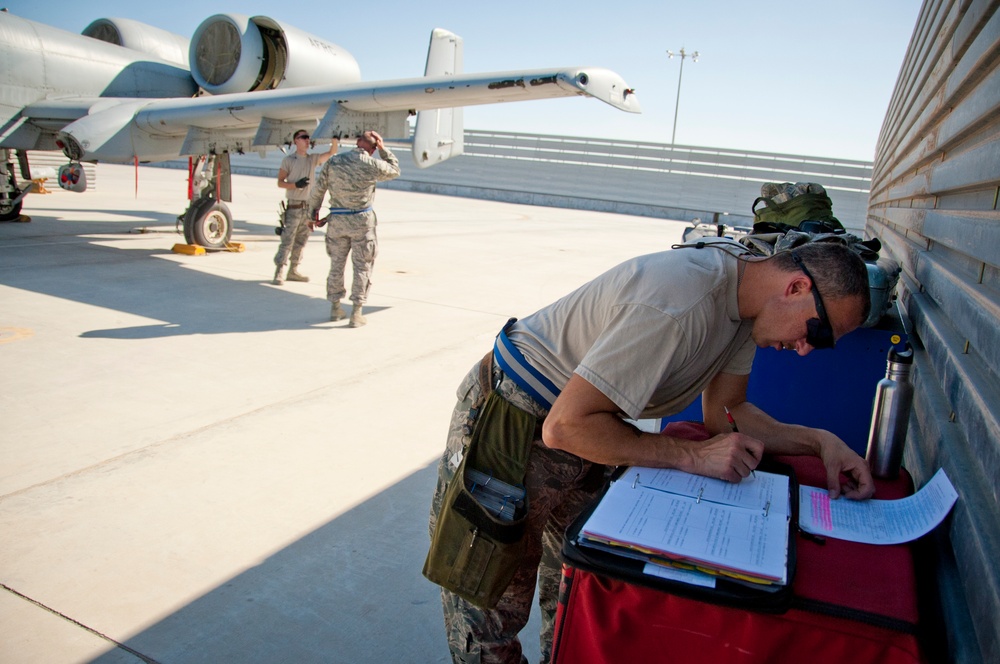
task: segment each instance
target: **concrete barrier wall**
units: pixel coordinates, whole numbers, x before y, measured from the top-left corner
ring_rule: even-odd
[[[728,215],[731,224],[751,224],[751,208],[764,182],[819,182],[827,188],[834,203],[834,212],[845,226],[861,232],[867,205],[871,163],[702,147],[494,132],[466,131],[466,154],[425,170],[406,170],[395,186],[482,187],[491,190],[490,198],[515,202],[551,201],[542,203],[692,221],[697,218],[709,222],[715,214]]]
[[[44,177],[48,180],[45,184],[50,189],[58,186],[58,171],[60,167],[66,164],[68,160],[60,153],[53,152],[31,151],[29,155],[29,163],[32,179]],[[89,191],[96,191],[98,186],[96,174],[96,165],[92,163],[83,163],[84,172],[87,179],[87,186]],[[23,179],[19,168],[15,163],[16,174],[19,180]]]
[[[381,186],[388,188],[546,206],[583,209],[688,221],[712,221],[716,212],[730,224],[752,224],[751,208],[764,182],[819,182],[826,187],[834,204],[834,212],[846,228],[861,234],[867,208],[871,164],[867,162],[713,148],[470,130],[465,133],[466,154],[426,169],[416,167],[405,144],[392,146],[401,162],[402,177]],[[233,172],[275,177],[282,156],[275,151],[263,159],[256,155],[232,155]]]

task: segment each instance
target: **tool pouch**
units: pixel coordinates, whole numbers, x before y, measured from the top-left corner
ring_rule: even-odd
[[[491,391],[476,421],[468,448],[456,473],[446,490],[423,571],[425,577],[480,608],[492,608],[497,604],[516,572],[525,548],[524,535],[527,518],[527,497],[510,520],[497,517],[483,506],[466,482],[467,468],[472,468],[514,486],[523,485],[537,418],[511,405],[496,392]]]
[[[286,201],[280,201],[279,206],[278,225],[275,229],[275,234],[280,236],[285,228],[285,224],[287,211],[287,206]]]

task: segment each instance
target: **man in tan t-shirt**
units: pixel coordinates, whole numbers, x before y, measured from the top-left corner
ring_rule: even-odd
[[[516,560],[513,578],[495,607],[479,607],[442,587],[446,632],[454,662],[522,662],[518,633],[527,621],[536,587],[542,614],[542,661],[549,661],[560,575],[559,548],[566,528],[600,489],[604,466],[642,466],[674,468],[736,483],[749,475],[764,454],[817,455],[825,465],[830,495],[866,500],[875,492],[867,462],[830,431],[778,422],[747,401],[747,385],[756,346],[807,354],[816,348],[832,348],[836,340],[862,324],[870,306],[867,270],[859,255],[841,244],[813,242],[765,259],[754,257],[739,242],[718,238],[628,260],[552,304],[505,327],[494,346],[491,388],[507,403],[541,423],[523,442],[514,427],[490,438],[529,447],[523,479],[527,508],[523,555]],[[473,426],[493,432],[504,426],[484,408],[479,366],[475,366],[460,387],[432,502],[430,525],[432,540],[445,493],[469,447]],[[623,419],[655,418],[682,412],[700,393],[709,441],[699,442],[639,431]],[[724,409],[729,408],[739,425],[739,433],[729,426]]]
[[[308,277],[299,273],[297,268],[301,260],[301,255],[310,233],[310,216],[307,207],[311,186],[311,181],[318,166],[336,153],[339,146],[337,138],[332,140],[328,151],[324,153],[309,154],[310,136],[305,129],[295,131],[293,139],[295,152],[282,159],[277,178],[278,186],[286,190],[286,206],[278,250],[274,259],[276,269],[272,283],[279,286],[286,280],[283,275],[285,264],[290,260],[287,276],[288,281],[308,282]]]

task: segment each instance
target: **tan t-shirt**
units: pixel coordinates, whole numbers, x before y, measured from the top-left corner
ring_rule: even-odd
[[[315,171],[325,157],[324,153],[308,154],[300,157],[297,152],[293,152],[283,158],[279,169],[287,173],[285,181],[293,183],[304,177],[310,178],[310,184],[303,188],[285,189],[287,201],[304,202],[308,200],[312,184],[315,180]]]
[[[756,349],[751,337],[752,321],[740,321],[737,302],[737,259],[727,253],[746,254],[746,248],[732,240],[706,240],[707,244],[721,244],[726,251],[716,248],[683,248],[637,257],[612,269],[554,303],[518,321],[507,335],[529,362],[561,390],[574,372],[595,386],[631,418],[656,418],[678,413],[692,403],[718,373],[749,374]]]

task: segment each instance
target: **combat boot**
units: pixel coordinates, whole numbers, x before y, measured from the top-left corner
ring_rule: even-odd
[[[346,318],[346,314],[338,301],[332,304],[330,319],[332,321],[338,321]]]
[[[362,314],[362,305],[355,303],[352,312],[348,326],[354,328],[364,326],[367,322],[365,317]]]
[[[274,285],[281,285],[285,282],[282,273],[283,273],[284,265],[279,265],[276,269],[272,283]]]
[[[286,279],[293,282],[308,282],[310,277],[301,274],[297,271],[296,267],[291,267],[288,272]]]

